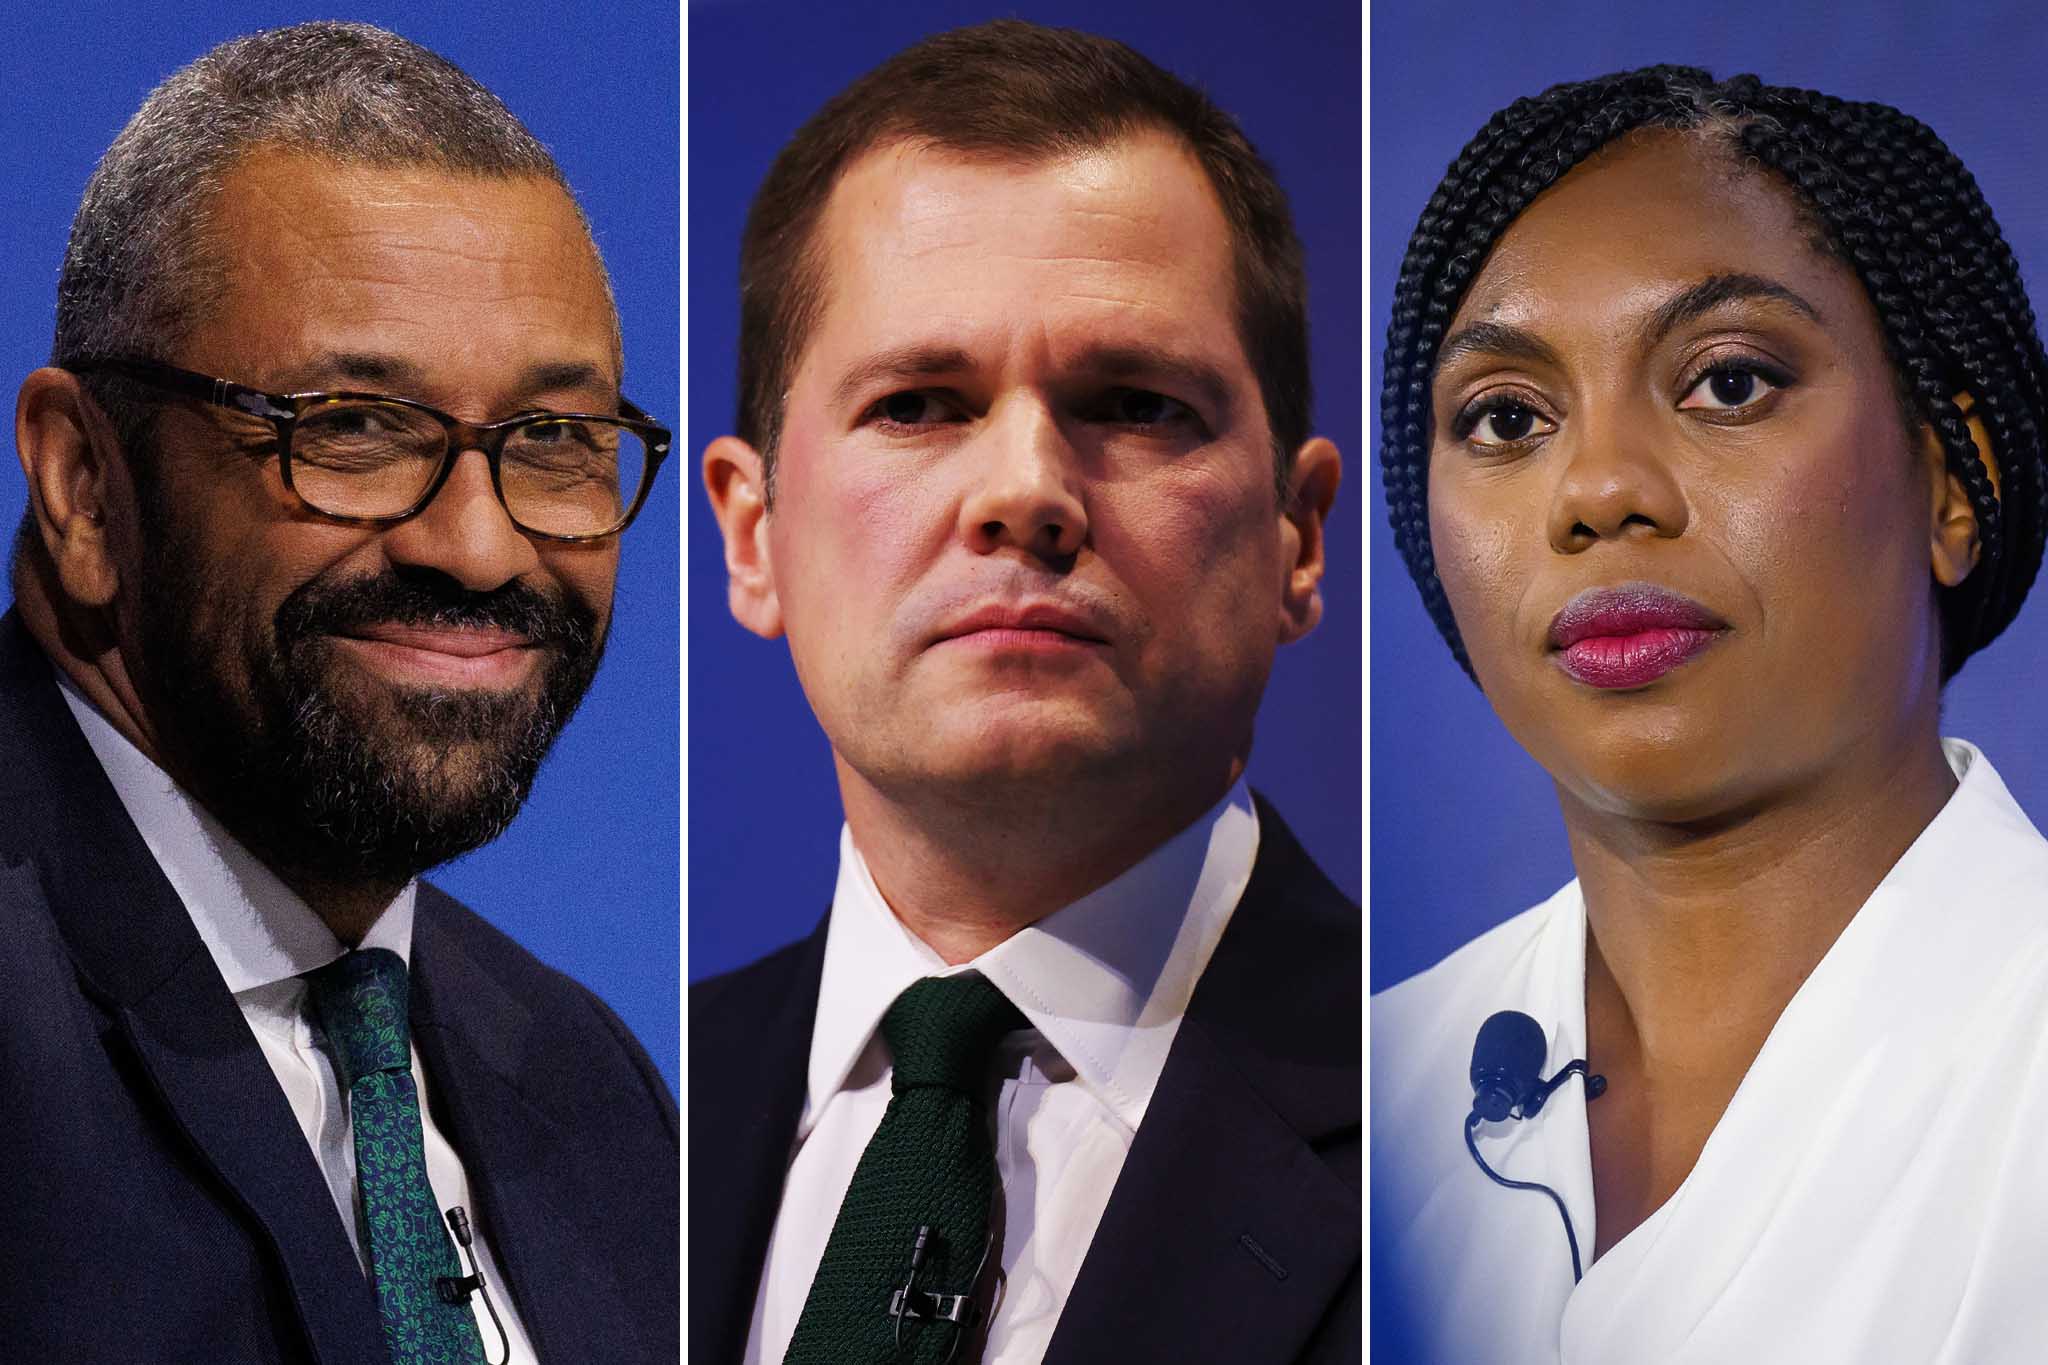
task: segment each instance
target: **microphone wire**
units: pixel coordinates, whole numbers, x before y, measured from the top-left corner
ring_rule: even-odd
[[[1563,1222],[1570,1250],[1575,1286],[1582,1278],[1581,1256],[1572,1223],[1562,1197],[1552,1188],[1542,1183],[1514,1180],[1503,1176],[1490,1167],[1478,1150],[1474,1136],[1481,1117],[1476,1111],[1469,1114],[1464,1127],[1465,1142],[1472,1157],[1484,1173],[1497,1184],[1510,1189],[1539,1191],[1549,1197],[1554,1204]]]

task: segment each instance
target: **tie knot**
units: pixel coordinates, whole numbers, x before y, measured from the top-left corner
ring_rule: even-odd
[[[883,1019],[882,1030],[893,1056],[893,1092],[916,1086],[940,1086],[971,1095],[977,1090],[994,1049],[1004,1035],[1027,1026],[1022,1015],[997,988],[979,975],[919,979],[898,996]]]
[[[352,1086],[357,1078],[379,1072],[403,1072],[410,1069],[408,972],[404,960],[388,949],[374,948],[355,951],[307,975],[315,1008],[344,1075],[344,1086]]]

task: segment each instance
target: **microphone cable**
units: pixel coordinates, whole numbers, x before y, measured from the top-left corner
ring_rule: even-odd
[[[1464,1142],[1475,1163],[1488,1178],[1505,1188],[1538,1191],[1549,1197],[1560,1215],[1568,1241],[1575,1285],[1583,1279],[1582,1258],[1573,1225],[1562,1197],[1546,1183],[1509,1179],[1493,1169],[1476,1148],[1476,1128],[1481,1122],[1531,1118],[1540,1111],[1552,1092],[1574,1073],[1584,1078],[1588,1103],[1605,1093],[1606,1078],[1591,1072],[1585,1059],[1574,1059],[1546,1081],[1541,1079],[1541,1062],[1547,1049],[1541,1027],[1532,1017],[1518,1011],[1500,1011],[1482,1023],[1475,1043],[1470,1075],[1474,1091],[1473,1107],[1464,1123]]]

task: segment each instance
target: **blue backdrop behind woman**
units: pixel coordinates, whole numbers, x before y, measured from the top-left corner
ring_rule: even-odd
[[[664,422],[678,427],[677,10],[673,0],[426,6],[367,0],[343,6],[270,0],[217,1],[198,8],[129,3],[39,9],[31,22],[15,16],[0,63],[0,181],[8,189],[0,236],[7,288],[0,300],[0,389],[10,396],[20,377],[49,359],[57,279],[71,218],[97,159],[155,83],[222,40],[259,29],[344,14],[389,28],[451,59],[500,96],[556,156],[587,210],[614,283],[623,325],[627,392]],[[624,542],[610,647],[594,688],[547,763],[526,808],[505,838],[433,875],[435,880],[553,965],[591,986],[624,1017],[672,1083],[679,1083],[678,993],[678,496],[693,483],[688,463],[673,460]],[[10,540],[26,498],[21,472],[12,456],[0,460],[0,528]],[[12,598],[0,580],[0,608]]]
[[[1347,467],[1331,520],[1325,620],[1307,640],[1280,651],[1261,713],[1250,773],[1331,878],[1354,897],[1360,892],[1360,538],[1366,534],[1361,491],[1372,470],[1360,423],[1360,12],[1355,0],[1267,7],[1253,22],[1241,7],[1139,0],[1097,5],[1063,2],[1012,6],[946,2],[880,8],[779,3],[692,5],[690,13],[690,429],[684,454],[693,463],[710,440],[733,429],[738,242],[749,200],[773,156],[804,119],[856,76],[930,32],[1005,16],[1081,28],[1121,40],[1208,93],[1240,122],[1288,191],[1308,264],[1317,432],[1336,441]],[[827,745],[806,707],[785,648],[746,635],[728,616],[720,535],[701,494],[693,489],[690,512],[690,637],[689,974],[695,980],[737,966],[810,931],[832,896],[841,815]]]
[[[1379,1],[1371,18],[1371,340],[1375,392],[1395,273],[1427,196],[1462,145],[1497,108],[1552,84],[1660,62],[1704,66],[1721,78],[1752,71],[1767,82],[1892,103],[1931,126],[1975,174],[2038,298],[2048,266],[2048,195],[2038,174],[2048,151],[2048,100],[2038,92],[2038,58],[2048,40],[2048,17],[2023,4],[1966,6],[1942,14],[1875,7],[1735,3],[1697,9],[1584,4],[1535,6],[1490,0],[1458,6],[1453,24],[1442,7]],[[1547,896],[1573,875],[1551,781],[1502,728],[1478,690],[1458,668],[1431,623],[1393,544],[1374,470],[1369,519],[1372,714],[1370,976],[1375,991],[1407,977],[1483,931]],[[1947,690],[1943,731],[1981,743],[2037,825],[2048,819],[2048,717],[2038,701],[2048,674],[2048,621],[2038,601],[1991,647],[1973,658]]]

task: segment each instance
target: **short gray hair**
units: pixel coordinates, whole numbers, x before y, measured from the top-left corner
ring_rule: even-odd
[[[95,168],[74,220],[59,282],[53,365],[95,355],[166,360],[197,324],[225,281],[225,268],[208,246],[220,186],[239,156],[260,146],[313,154],[343,164],[389,168],[423,166],[458,174],[543,178],[561,187],[589,235],[589,223],[554,158],[497,97],[451,62],[405,38],[368,24],[319,21],[252,34],[223,43],[160,83],[125,127]],[[139,480],[153,488],[152,408],[119,378],[94,374],[83,381],[107,414]],[[12,559],[15,574],[40,547],[31,500],[16,531]],[[591,247],[611,303],[614,354],[621,349],[616,305],[593,237]]]
[[[313,22],[243,36],[220,45],[159,84],[98,163],[75,217],[60,278],[53,364],[89,355],[162,359],[190,333],[225,280],[224,265],[206,249],[220,185],[240,155],[260,145],[316,155],[345,164],[390,167],[424,166],[455,173],[505,177],[539,176],[569,189],[554,158],[497,97],[446,59],[386,30],[359,23]]]

